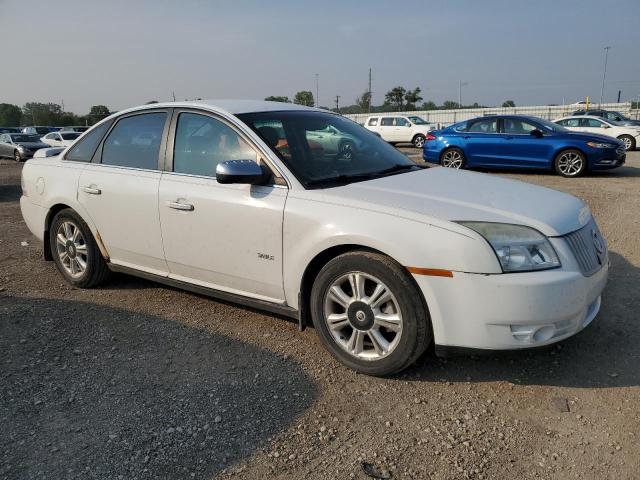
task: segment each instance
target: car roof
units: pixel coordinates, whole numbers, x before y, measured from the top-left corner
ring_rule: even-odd
[[[596,119],[602,121],[607,121],[607,119],[594,115],[570,115],[568,116],[563,117],[556,119],[559,120],[578,118],[582,119],[585,118],[589,118]]]
[[[219,110],[234,115],[246,113],[253,113],[275,111],[313,111],[329,113],[334,113],[327,110],[290,103],[267,101],[236,99],[214,99],[212,100],[204,100],[177,102],[168,102],[149,104],[132,108],[117,112],[119,114],[147,109],[174,107],[191,108],[203,108],[211,110]]]

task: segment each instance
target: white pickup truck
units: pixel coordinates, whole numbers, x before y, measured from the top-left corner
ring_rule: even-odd
[[[434,129],[433,126],[418,116],[409,116],[393,114],[381,114],[368,117],[364,125],[367,129],[379,134],[382,139],[392,144],[399,143],[411,143],[418,148],[423,148],[427,134]]]

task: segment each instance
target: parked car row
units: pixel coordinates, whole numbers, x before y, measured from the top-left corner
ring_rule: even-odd
[[[433,126],[418,116],[411,116],[387,114],[369,116],[363,125],[369,130],[377,134],[384,140],[392,144],[401,143],[412,143],[415,147],[420,148],[424,147],[425,140],[429,132],[433,130]]]
[[[0,133],[0,157],[7,157],[12,158],[18,162],[31,158],[40,149],[45,149],[49,147],[66,147],[71,145],[83,133],[72,131],[59,131],[48,133],[42,137],[38,134],[20,133]]]
[[[640,142],[640,127],[592,115],[576,115],[558,119],[553,122],[530,116],[514,115],[490,115],[460,122],[428,135],[423,150],[423,160],[456,169],[477,167],[488,168],[547,169],[566,177],[575,177],[589,171],[617,168],[625,163],[626,151],[634,149]]]

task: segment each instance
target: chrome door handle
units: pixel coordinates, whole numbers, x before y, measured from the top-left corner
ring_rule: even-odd
[[[194,205],[186,203],[183,203],[175,201],[168,201],[167,204],[168,207],[174,209],[184,211],[193,211],[194,209]]]
[[[94,184],[89,186],[82,186],[81,189],[86,193],[94,195],[100,195],[101,193],[101,189],[97,188]]]

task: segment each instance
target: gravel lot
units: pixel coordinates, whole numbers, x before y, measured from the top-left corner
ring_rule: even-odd
[[[587,200],[610,245],[612,269],[600,316],[586,331],[556,347],[530,353],[442,360],[427,354],[417,365],[395,378],[379,379],[358,375],[335,362],[321,346],[312,328],[300,333],[292,322],[122,275],[114,276],[105,287],[93,290],[75,290],[64,283],[52,263],[41,260],[41,247],[23,223],[18,205],[20,164],[0,160],[0,478],[102,479],[199,478],[364,479],[375,473],[379,478],[448,479],[555,478],[636,479],[640,470],[640,295],[640,152],[633,152],[624,168],[578,179],[565,179],[548,174],[493,173],[566,191]]]

